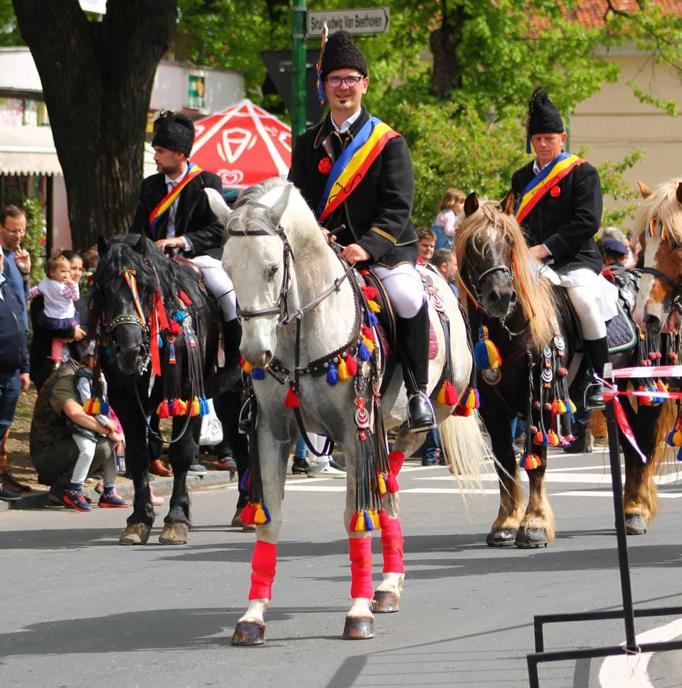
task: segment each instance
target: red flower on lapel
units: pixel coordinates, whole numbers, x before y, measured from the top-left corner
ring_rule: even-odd
[[[318,171],[323,174],[329,174],[332,168],[332,164],[329,157],[323,157],[318,164]]]
[[[557,185],[556,185],[552,187],[550,191],[550,195],[554,198],[555,198],[559,197],[561,193],[561,188]]]

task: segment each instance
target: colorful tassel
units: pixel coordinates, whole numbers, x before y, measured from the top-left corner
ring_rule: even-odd
[[[86,414],[91,416],[95,416],[100,414],[101,404],[99,398],[95,397],[90,397],[85,403],[83,407]]]
[[[479,341],[475,344],[474,351],[474,355],[476,366],[480,369],[495,369],[500,367],[502,363],[502,357],[498,348],[489,338],[488,329],[486,326],[479,326]]]
[[[379,472],[377,476],[377,484],[380,496],[383,497],[387,494],[386,473]]]
[[[362,340],[363,342],[370,354],[374,351],[375,346],[374,342],[370,339],[364,336],[363,335]]]
[[[548,441],[550,446],[555,447],[559,446],[559,437],[555,431],[551,430],[548,434],[547,432]]]
[[[271,517],[267,508],[264,504],[257,504],[255,509],[253,523],[256,525],[263,525],[268,523],[271,521]]]
[[[385,510],[381,509],[378,513],[379,525],[381,529],[385,528],[388,525],[389,521],[389,517]]]
[[[368,339],[372,342],[374,343],[376,340],[374,333],[374,332],[371,328],[366,325],[362,325],[362,336]]]
[[[293,385],[291,385],[285,397],[284,403],[287,408],[295,409],[300,407],[300,401],[297,395]]]
[[[401,451],[397,450],[393,450],[389,453],[388,458],[389,466],[392,474],[397,477],[401,469],[405,459],[405,454]]]
[[[375,300],[378,295],[378,290],[376,287],[367,285],[368,286],[361,286],[361,290],[367,300]]]
[[[356,377],[358,370],[358,364],[356,360],[352,354],[348,353],[345,358],[345,361],[349,376],[352,377]]]
[[[542,464],[540,457],[537,454],[524,452],[521,458],[520,463],[520,467],[526,470],[533,470],[540,467]]]
[[[337,368],[338,374],[338,379],[341,381],[347,381],[350,377],[349,372],[348,374],[348,369],[345,358],[341,357],[338,364]]]
[[[265,370],[262,368],[258,367],[254,367],[252,370],[251,375],[252,380],[264,380],[265,378]]]
[[[208,415],[210,412],[209,406],[206,397],[202,395],[199,399],[200,411],[200,415],[203,416]]]
[[[168,361],[169,365],[175,365],[176,363],[175,348],[174,344],[175,338],[174,336],[169,336],[168,339],[169,348],[168,349]]]
[[[243,372],[247,374],[251,374],[253,370],[253,368],[249,362],[245,360],[243,360],[242,364],[242,368]]]
[[[371,312],[375,313],[379,313],[381,310],[381,308],[376,301],[372,300],[367,300],[367,304]]]
[[[188,312],[185,310],[176,310],[171,317],[172,320],[179,324],[183,323],[188,316]]]
[[[330,361],[327,368],[326,379],[327,384],[332,385],[332,386],[337,384],[339,379],[337,368],[334,362]]]
[[[192,417],[196,416],[200,414],[200,406],[198,397],[195,396],[192,400],[190,406],[189,413]]]
[[[357,353],[359,358],[363,361],[367,361],[370,359],[371,355],[370,351],[367,348],[363,339],[359,344]]]
[[[372,515],[369,511],[364,511],[363,516],[365,524],[365,531],[370,532],[375,529],[374,522]]]
[[[250,469],[246,469],[239,484],[240,489],[246,491],[250,491],[251,485],[251,474]]]
[[[257,504],[252,502],[248,502],[243,508],[240,513],[239,517],[244,525],[254,525],[254,521],[257,505]]]
[[[157,408],[157,414],[161,420],[170,417],[169,401],[164,399]]]
[[[480,406],[480,401],[478,389],[474,387],[470,387],[469,390],[465,405],[469,409],[478,409]]]
[[[389,494],[395,494],[399,492],[399,486],[397,481],[395,477],[391,471],[386,474],[386,487]]]

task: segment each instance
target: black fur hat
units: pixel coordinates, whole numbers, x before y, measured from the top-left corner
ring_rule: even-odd
[[[544,133],[560,133],[564,132],[564,125],[561,117],[557,109],[549,98],[548,94],[543,88],[537,88],[530,99],[527,123],[527,134],[529,138],[535,134]]]
[[[169,112],[162,112],[157,118],[154,123],[154,135],[152,141],[152,146],[157,145],[180,152],[189,158],[194,141],[195,133],[195,129],[191,120],[181,113]]]
[[[324,52],[320,71],[320,75],[323,79],[329,73],[335,70],[344,68],[357,69],[362,75],[367,76],[368,72],[367,66],[364,58],[361,52],[353,42],[351,35],[346,31],[341,30],[335,32],[330,35],[324,48]]]

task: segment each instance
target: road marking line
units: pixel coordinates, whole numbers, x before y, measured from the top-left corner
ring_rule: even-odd
[[[655,688],[648,678],[647,669],[653,653],[642,653],[638,655],[625,655],[606,658],[601,665],[599,675],[599,680],[601,688]],[[662,642],[672,640],[682,635],[682,618],[665,625],[636,635],[637,643]]]

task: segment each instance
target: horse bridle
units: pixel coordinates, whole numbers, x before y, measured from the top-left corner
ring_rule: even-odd
[[[244,320],[273,315],[278,315],[278,326],[286,325],[293,321],[298,319],[321,303],[334,292],[338,292],[344,280],[348,278],[354,267],[353,265],[349,265],[342,276],[334,280],[330,286],[308,304],[289,313],[288,296],[291,283],[291,264],[295,259],[291,246],[282,226],[278,225],[274,233],[265,229],[247,231],[228,228],[227,233],[231,236],[278,236],[283,243],[283,269],[282,286],[276,303],[271,307],[258,310],[243,310],[238,306],[237,310],[238,316]]]

